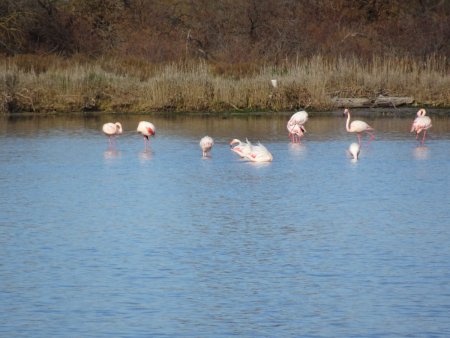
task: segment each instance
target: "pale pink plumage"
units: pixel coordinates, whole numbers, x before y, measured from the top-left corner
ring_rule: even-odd
[[[156,134],[156,130],[154,125],[150,122],[144,121],[140,121],[137,128],[137,132],[138,132],[142,134],[144,138],[145,149],[147,149],[147,142],[149,142],[149,137],[157,135]]]
[[[199,144],[202,150],[202,156],[205,157],[209,156],[211,150],[214,144],[214,142],[212,138],[208,136],[206,136],[201,139]]]
[[[357,120],[350,122],[351,115],[349,110],[345,109],[343,113],[347,115],[346,128],[347,132],[353,133],[357,133],[358,140],[358,144],[362,143],[361,142],[361,135],[359,135],[363,132],[366,132],[370,137],[370,138],[369,142],[375,138],[374,134],[370,132],[374,130],[370,125],[363,121]]]
[[[109,145],[110,147],[115,146],[115,141],[114,137],[120,134],[122,134],[123,131],[121,123],[117,122],[115,123],[105,123],[102,128],[103,133],[109,137]]]
[[[247,139],[246,141],[248,142],[242,142],[238,139],[234,139],[229,143],[232,151],[239,155],[240,157],[244,157],[249,153],[251,145],[249,141]]]
[[[260,143],[257,143],[259,144],[255,146],[250,144],[250,148],[249,152],[243,157],[253,162],[270,162],[274,159],[273,158],[272,154],[267,150],[267,148]]]
[[[354,161],[358,160],[358,159],[360,152],[360,145],[357,143],[352,143],[349,147],[349,152],[352,157]]]
[[[306,111],[299,111],[292,115],[290,119],[287,124],[287,129],[289,133],[289,137],[293,143],[298,143],[301,141],[301,137],[303,137],[306,130],[304,126],[308,119],[308,115]]]
[[[411,132],[416,132],[416,138],[417,140],[419,135],[423,130],[423,137],[421,143],[423,144],[425,140],[427,128],[428,129],[432,127],[432,125],[430,117],[426,116],[426,111],[425,109],[421,109],[417,112],[417,116],[414,121],[411,128]]]

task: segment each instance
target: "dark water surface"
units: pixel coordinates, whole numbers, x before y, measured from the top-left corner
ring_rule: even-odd
[[[288,144],[285,117],[203,118],[199,117],[159,118],[114,115],[92,118],[70,117],[0,119],[0,337],[143,337],[156,336],[226,337],[233,336],[256,337],[450,337],[450,118],[435,117],[425,146],[421,147],[409,132],[412,118],[363,117],[377,129],[377,140],[363,147],[360,161],[352,163],[345,151],[357,136],[346,134],[344,117],[310,117],[303,145]],[[234,137],[262,142],[274,155],[273,163],[257,165],[240,160],[229,149],[228,142]],[[103,122],[121,120],[125,133],[117,139],[117,151],[109,151],[106,138],[100,132]],[[134,132],[140,119],[150,120],[157,126],[157,137],[152,141],[151,152],[144,152],[143,139]],[[202,160],[198,141],[206,134],[215,138],[212,159]]]

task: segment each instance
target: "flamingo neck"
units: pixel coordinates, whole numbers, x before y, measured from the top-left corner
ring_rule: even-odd
[[[350,131],[350,117],[351,119],[350,114],[350,112],[347,112],[347,115],[346,128],[347,131]]]

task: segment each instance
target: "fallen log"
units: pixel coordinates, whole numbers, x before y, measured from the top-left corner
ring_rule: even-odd
[[[407,104],[411,104],[415,101],[413,97],[397,97],[383,96],[381,95],[376,98],[374,103],[374,107],[395,107]]]
[[[358,108],[381,107],[398,107],[398,106],[411,104],[415,101],[413,97],[399,97],[385,96],[380,95],[376,99],[362,98],[340,98],[336,97],[332,99],[333,105],[338,108]]]
[[[371,107],[373,103],[373,101],[367,98],[337,98],[337,97],[332,99],[333,103],[334,106],[338,108],[358,108]]]

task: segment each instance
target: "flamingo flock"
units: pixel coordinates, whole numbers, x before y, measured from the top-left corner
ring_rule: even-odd
[[[229,144],[231,150],[241,158],[251,162],[272,162],[273,156],[267,148],[259,142],[255,145],[251,143],[247,138],[244,142],[238,139],[232,139]],[[351,143],[348,149],[348,151],[353,161],[358,161],[360,153],[362,133],[366,133],[369,137],[368,144],[375,139],[374,128],[365,122],[360,120],[355,120],[351,121],[351,115],[349,109],[345,108],[344,113],[347,118],[345,126],[347,133],[356,133],[358,142]],[[308,113],[305,111],[299,111],[292,115],[287,124],[288,136],[292,143],[301,143],[301,139],[306,132],[305,125],[308,120]],[[432,127],[431,119],[426,115],[426,109],[420,109],[417,113],[412,125],[411,132],[416,132],[416,141],[419,137],[419,133],[424,133],[420,142],[422,146],[425,141],[427,130]],[[117,122],[114,123],[110,122],[104,124],[102,128],[103,133],[108,136],[109,148],[115,148],[115,138],[124,132],[121,123]],[[143,135],[145,151],[147,151],[150,143],[150,137],[155,137],[156,133],[156,127],[150,122],[144,121],[140,121],[137,128],[137,132]],[[211,136],[205,136],[200,140],[199,145],[202,151],[202,157],[207,158],[211,157],[211,152],[215,142]]]

